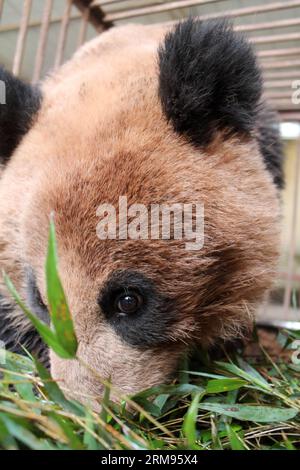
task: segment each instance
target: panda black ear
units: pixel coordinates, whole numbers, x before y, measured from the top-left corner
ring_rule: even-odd
[[[0,66],[0,163],[5,163],[10,157],[22,138],[28,131],[32,125],[33,119],[39,109],[41,101],[41,95],[39,89],[26,83],[15,77]]]
[[[254,130],[259,103],[262,91],[262,77],[251,46],[241,35],[233,31],[232,25],[225,20],[217,21],[212,20],[204,21],[190,19],[178,24],[175,29],[166,35],[164,42],[159,49],[159,94],[164,112],[167,118],[172,124],[177,133],[185,135],[193,143],[200,146],[207,145],[212,139],[216,131],[222,130],[225,136],[235,133],[249,134]]]

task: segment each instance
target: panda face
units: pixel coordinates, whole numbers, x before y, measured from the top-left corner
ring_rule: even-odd
[[[196,343],[207,349],[219,341],[237,337],[251,328],[253,310],[271,285],[277,261],[279,202],[276,188],[264,162],[265,155],[256,136],[259,117],[260,77],[251,48],[224,23],[204,23],[188,21],[166,36],[163,27],[129,27],[112,30],[87,46],[42,85],[40,108],[26,124],[27,132],[3,171],[0,182],[0,264],[8,271],[33,311],[46,322],[50,320],[47,304],[44,271],[50,214],[54,215],[58,248],[60,274],[72,314],[79,343],[78,355],[90,368],[77,361],[67,361],[50,354],[52,376],[64,382],[68,390],[82,400],[100,395],[103,388],[96,375],[108,379],[123,392],[131,393],[168,380],[175,372],[180,356]],[[102,239],[98,235],[99,206],[105,203],[115,208],[118,215],[120,197],[125,197],[128,205],[139,204],[150,210],[152,205],[201,204],[204,208],[204,245],[198,250],[187,250],[184,238]],[[31,328],[17,310],[9,313],[13,328]],[[116,232],[123,229],[121,218],[116,218]],[[230,68],[224,56],[230,58]]]

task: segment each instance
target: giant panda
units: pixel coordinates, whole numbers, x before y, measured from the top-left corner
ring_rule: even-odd
[[[0,105],[0,266],[11,278],[27,304],[38,317],[49,324],[44,271],[50,214],[54,214],[59,260],[59,271],[72,314],[79,344],[78,355],[97,371],[96,375],[76,360],[65,360],[48,351],[33,327],[12,300],[2,280],[0,284],[0,338],[10,350],[20,352],[25,348],[49,363],[53,377],[60,380],[73,396],[101,396],[102,386],[95,375],[110,379],[117,389],[130,394],[168,380],[174,376],[181,356],[196,346],[207,349],[225,341],[249,335],[255,311],[272,285],[277,268],[280,230],[280,191],[283,185],[282,152],[275,115],[269,110],[262,97],[262,79],[255,55],[249,43],[226,20],[208,21],[189,19],[174,26],[155,26],[130,25],[111,29],[82,47],[69,62],[53,72],[39,85],[30,86],[1,68],[0,78],[6,87],[6,104]],[[120,196],[126,196],[129,204],[151,204],[202,203],[204,210],[204,241],[200,250],[187,250],[183,239],[100,239],[97,235],[97,209],[102,202],[117,206]]]

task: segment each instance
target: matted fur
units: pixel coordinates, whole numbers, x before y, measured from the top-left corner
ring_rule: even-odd
[[[133,392],[166,380],[175,370],[180,355],[195,343],[207,348],[225,339],[236,338],[251,329],[254,310],[272,285],[278,257],[280,208],[278,194],[270,173],[266,168],[255,133],[248,135],[228,135],[219,128],[210,144],[200,149],[176,133],[164,114],[158,92],[159,73],[157,51],[166,31],[164,27],[135,25],[112,29],[82,48],[72,59],[42,83],[43,103],[33,126],[13,155],[1,176],[0,191],[0,263],[24,295],[26,291],[24,271],[28,265],[34,271],[42,298],[46,302],[44,270],[50,213],[54,211],[59,254],[59,270],[74,319],[81,358],[125,392]],[[200,251],[186,251],[184,240],[101,241],[96,237],[97,207],[103,202],[117,205],[120,195],[127,195],[128,203],[203,203],[205,208],[205,244]],[[172,300],[173,318],[167,332],[168,339],[154,347],[132,346],[118,335],[101,311],[98,301],[101,290],[113,273],[122,270],[139,272],[153,283],[160,295]],[[96,377],[74,361],[64,361],[51,352],[51,367],[54,377],[64,381],[66,387],[81,396],[100,394],[102,389]],[[14,308],[7,311],[7,320],[24,333],[32,328],[18,309]],[[0,283],[1,294],[7,292]]]

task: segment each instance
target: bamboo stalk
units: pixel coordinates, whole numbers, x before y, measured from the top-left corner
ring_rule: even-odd
[[[34,69],[33,77],[32,81],[35,82],[39,80],[40,78],[42,68],[47,44],[47,38],[49,29],[52,10],[53,4],[53,0],[46,0],[42,21],[39,40]]]
[[[13,74],[18,75],[20,72],[21,67],[24,54],[24,51],[26,42],[26,38],[28,30],[28,25],[31,12],[32,0],[24,0],[24,4],[18,37],[17,42],[15,54],[13,64]]]

